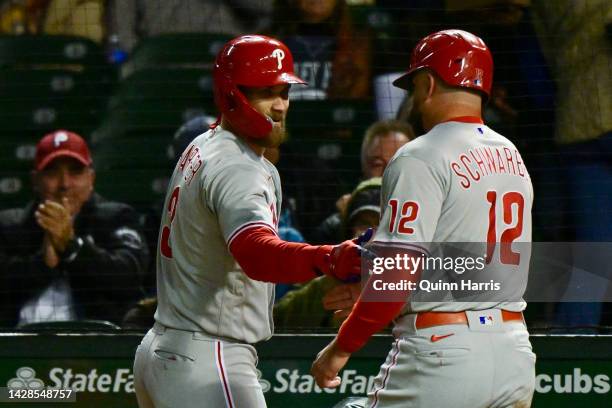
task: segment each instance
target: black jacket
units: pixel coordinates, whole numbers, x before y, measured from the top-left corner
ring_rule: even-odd
[[[74,222],[75,234],[83,246],[74,248],[73,256],[63,259],[56,268],[50,269],[44,264],[41,250],[44,233],[35,221],[34,212],[38,203],[32,202],[22,209],[13,209],[0,212],[0,269],[2,273],[0,282],[3,287],[0,291],[6,304],[0,314],[3,327],[16,325],[18,314],[23,304],[46,289],[58,277],[65,276],[71,287],[74,305],[79,319],[100,319],[119,323],[129,305],[142,296],[142,280],[147,268],[149,253],[140,227],[138,214],[129,205],[105,200],[95,193],[82,207]]]

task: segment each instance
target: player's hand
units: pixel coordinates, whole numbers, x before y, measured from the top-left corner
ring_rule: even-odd
[[[332,247],[331,251],[327,258],[329,274],[344,282],[354,282],[359,280],[361,273],[361,253],[364,249],[360,246],[370,240],[373,234],[373,229],[370,228],[360,236],[352,240],[348,240],[338,245]]]
[[[340,386],[341,380],[337,373],[346,365],[351,355],[350,353],[340,350],[335,339],[331,343],[322,350],[317,356],[311,367],[311,372],[318,386],[325,388],[334,388]]]
[[[335,311],[331,319],[339,325],[349,316],[352,311],[352,307],[350,308],[340,309]]]
[[[352,240],[347,240],[340,244],[332,247],[331,252],[325,257],[328,264],[328,274],[344,282],[358,278],[361,271],[361,258],[359,248]]]
[[[350,311],[360,295],[361,289],[360,283],[351,283],[347,284],[341,284],[330,289],[322,298],[322,302],[324,309],[337,311],[346,310]]]
[[[43,203],[41,203],[35,213],[35,217],[37,222],[45,231],[49,237],[49,241],[56,251],[60,253],[64,252],[69,241],[74,238],[73,220],[71,215],[70,204],[67,198],[63,198],[61,204],[53,201],[47,200]]]
[[[322,299],[324,309],[334,311],[333,320],[337,322],[342,322],[351,312],[354,305],[359,298],[361,290],[361,283],[351,283],[349,284],[342,284],[335,287],[326,293]]]

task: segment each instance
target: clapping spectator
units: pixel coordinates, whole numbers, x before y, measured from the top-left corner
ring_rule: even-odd
[[[132,208],[124,204],[108,201],[94,192],[95,175],[88,146],[80,136],[69,131],[59,130],[44,136],[37,145],[34,169],[32,175],[35,199],[22,208],[0,212],[0,262],[3,266],[3,293],[8,296],[10,309],[5,325],[24,324],[37,322],[91,319],[119,322],[127,305],[141,295],[141,281],[147,266],[148,250],[139,226],[138,216]]]

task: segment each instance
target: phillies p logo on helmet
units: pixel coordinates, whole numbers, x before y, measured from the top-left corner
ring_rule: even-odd
[[[282,61],[285,57],[285,54],[283,50],[278,48],[272,52],[272,57],[276,58],[277,60],[277,69],[282,69]]]

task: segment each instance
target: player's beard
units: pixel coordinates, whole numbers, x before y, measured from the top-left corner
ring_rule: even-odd
[[[253,139],[253,143],[261,147],[267,147],[274,148],[279,146],[286,140],[286,136],[285,117],[278,122],[274,122],[273,127],[270,133],[265,138],[257,139]]]

